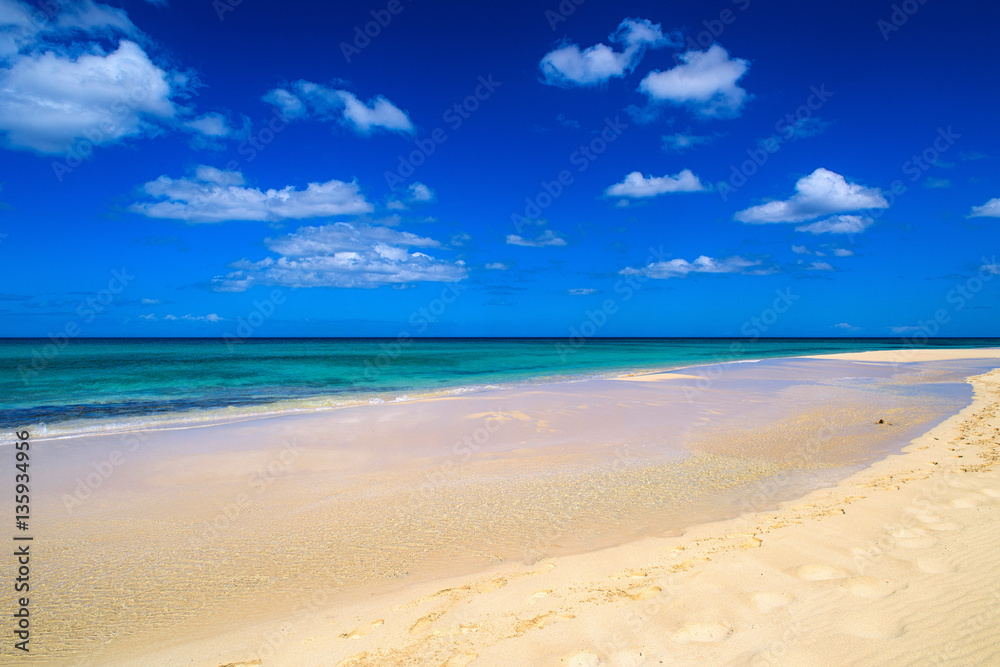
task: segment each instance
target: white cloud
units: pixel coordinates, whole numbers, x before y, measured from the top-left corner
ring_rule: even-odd
[[[978,269],[982,272],[985,272],[989,274],[996,275],[1000,275],[1000,264],[984,264]]]
[[[840,257],[845,257],[852,256],[856,253],[848,249],[844,249],[838,248],[833,251],[835,256]]]
[[[1000,217],[1000,198],[994,198],[982,205],[973,207],[970,213],[967,217]]]
[[[794,253],[799,254],[810,254],[808,249],[804,246],[794,245],[791,248]]]
[[[737,85],[737,81],[746,73],[749,67],[749,61],[741,59],[730,59],[728,51],[714,43],[710,48],[704,51],[688,51],[677,56],[683,63],[667,71],[652,71],[640,82],[639,91],[645,94],[652,102],[665,102],[686,106],[699,115],[709,117],[736,117],[749,96],[746,90]]]
[[[578,45],[567,42],[543,56],[539,64],[545,84],[565,87],[598,85],[614,77],[622,77],[633,70],[648,48],[656,48],[677,44],[680,40],[671,36],[666,36],[662,33],[660,24],[654,24],[647,20],[626,18],[609,38],[612,43],[624,45],[623,51],[616,51],[613,47],[600,43],[582,50]]]
[[[158,319],[154,314],[150,313],[151,314],[144,314],[139,316],[139,319],[150,321],[155,321]]]
[[[489,263],[484,266],[488,270],[498,270],[505,271],[511,268],[507,264],[499,262],[495,262],[493,263]]]
[[[323,120],[335,120],[359,134],[368,135],[380,130],[410,135],[415,129],[408,115],[383,96],[378,95],[365,102],[349,91],[332,88],[304,80],[293,83],[290,89],[276,88],[263,95],[262,100],[273,105],[288,119],[314,117]]]
[[[753,223],[802,222],[819,216],[876,208],[887,208],[889,205],[878,188],[867,188],[855,183],[850,183],[841,175],[823,168],[818,168],[812,173],[799,179],[795,185],[796,193],[787,200],[772,201],[746,209],[735,214],[735,219],[742,222]]]
[[[809,265],[809,270],[832,271],[835,269],[829,263],[823,262],[812,262],[810,266]]]
[[[670,135],[666,135],[662,137],[662,146],[665,151],[679,153],[700,145],[708,145],[717,139],[719,135],[697,135],[686,133],[677,133]]]
[[[67,152],[76,141],[83,139],[94,145],[114,143],[125,138],[156,133],[158,124],[173,119],[178,110],[171,98],[186,85],[186,78],[180,74],[167,72],[153,64],[141,47],[133,41],[122,39],[114,51],[106,52],[94,43],[82,53],[68,54],[60,47],[45,45],[46,50],[11,57],[9,65],[0,70],[0,131],[5,132],[8,146],[50,154]],[[88,20],[84,14],[76,19],[82,21]]]
[[[437,259],[417,249],[440,248],[440,243],[432,239],[385,227],[341,222],[325,226],[300,228],[295,232],[266,242],[268,249],[279,256],[253,262],[245,259],[232,264],[233,272],[214,280],[215,290],[239,292],[258,284],[297,287],[373,288],[383,285],[426,281],[455,282],[468,276],[463,261],[451,262]]]
[[[464,232],[461,232],[452,236],[450,241],[451,245],[462,246],[472,238],[470,235]]]
[[[144,305],[156,305],[161,303],[161,301],[156,299],[142,298],[141,300],[141,304]]]
[[[841,322],[843,323],[838,323],[834,325],[834,327],[840,329],[848,331],[856,331],[860,330],[860,327],[854,326],[845,322]]]
[[[233,130],[229,126],[225,116],[214,111],[184,122],[183,126],[188,128],[197,133],[209,137],[216,138],[229,136]]]
[[[179,317],[170,313],[162,318],[168,321],[202,321],[213,322],[213,323],[222,321],[221,317],[214,313],[203,316],[199,316],[188,314]],[[158,318],[154,316],[145,316],[139,316],[143,319],[154,321]]]
[[[567,245],[566,241],[557,235],[551,230],[545,230],[545,232],[537,238],[533,240],[524,238],[519,235],[513,234],[506,236],[506,244],[528,247],[563,246]]]
[[[573,295],[589,295],[598,291],[593,288],[574,288],[568,290],[568,294]]]
[[[372,212],[374,207],[366,200],[357,183],[332,180],[322,183],[309,183],[304,191],[293,186],[263,191],[257,188],[245,187],[242,174],[202,165],[197,168],[193,177],[173,179],[165,175],[145,184],[142,189],[145,194],[157,201],[133,203],[128,210],[153,218],[175,219],[195,223],[209,223],[239,220],[258,221],[277,221],[327,216],[354,215]]]
[[[796,227],[796,231],[801,231],[816,234],[826,233],[843,234],[857,234],[863,232],[875,222],[872,218],[853,215],[838,215],[806,225]]]
[[[666,279],[686,276],[690,273],[743,273],[762,274],[770,272],[760,267],[762,263],[760,260],[749,260],[736,255],[722,260],[718,260],[702,255],[697,258],[692,262],[682,259],[677,259],[654,262],[640,269],[628,267],[618,272],[623,275],[641,275],[655,279]]]
[[[605,193],[610,196],[637,198],[654,197],[665,193],[680,192],[702,192],[710,189],[702,184],[697,176],[688,169],[685,169],[675,175],[658,177],[650,175],[645,176],[637,171],[632,172],[626,176],[622,182],[608,187]]]
[[[403,199],[392,199],[386,203],[386,207],[392,210],[404,210],[408,208],[406,204],[423,203],[428,203],[436,201],[436,192],[428,186],[420,182],[414,182],[407,188]]]

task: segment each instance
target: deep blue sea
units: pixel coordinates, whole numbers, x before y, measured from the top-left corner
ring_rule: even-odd
[[[530,338],[512,339],[427,338],[423,339],[282,339],[250,339],[231,344],[219,339],[75,339],[60,345],[46,339],[0,339],[0,370],[5,380],[0,387],[0,429],[29,428],[51,434],[131,428],[153,422],[187,422],[292,411],[321,409],[361,403],[399,400],[432,394],[465,392],[488,387],[518,385],[573,378],[605,377],[638,370],[653,370],[761,358],[913,347],[909,340],[880,338],[783,339],[655,338],[603,339]],[[931,339],[925,347],[998,347],[1000,339],[940,339]]]

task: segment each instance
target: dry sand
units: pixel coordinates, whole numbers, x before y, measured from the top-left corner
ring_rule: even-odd
[[[170,639],[98,654],[90,664],[153,665],[359,665],[677,665],[1000,664],[1000,643],[994,631],[1000,612],[1000,457],[1000,369],[972,379],[975,402],[905,448],[838,483],[767,511],[747,511],[738,518],[699,525],[675,537],[647,537],[620,546],[533,562],[506,562],[490,570],[335,598],[320,594],[289,609],[276,602],[273,616],[229,630],[207,626],[180,626]],[[911,350],[904,361],[887,352],[840,356],[845,360],[884,363],[924,360],[923,354]],[[1000,358],[1000,350],[927,352],[927,359]]]

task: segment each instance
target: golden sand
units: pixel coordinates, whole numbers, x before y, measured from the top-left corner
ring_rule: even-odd
[[[278,420],[227,427],[227,446],[219,451],[179,433],[150,435],[90,496],[67,511],[64,499],[74,480],[121,442],[97,438],[62,443],[50,453],[83,462],[54,473],[39,508],[38,562],[46,563],[38,594],[39,662],[105,665],[437,665],[834,664],[875,661],[899,665],[940,655],[948,662],[990,662],[999,656],[991,635],[1000,577],[996,563],[1000,473],[993,467],[998,455],[1000,372],[975,379],[976,401],[910,446],[842,480],[844,467],[872,456],[850,446],[862,436],[878,452],[888,427],[873,424],[875,414],[888,415],[893,429],[921,423],[928,416],[901,403],[859,406],[841,385],[792,401],[756,405],[757,419],[738,418],[700,397],[682,446],[653,451],[642,443],[662,428],[660,395],[685,378],[615,385],[636,388],[611,394],[605,385],[525,392],[529,402],[482,397],[345,412],[337,418]],[[813,460],[779,455],[805,433],[818,434],[831,415],[849,431],[825,441]],[[366,448],[365,433],[394,424],[413,439],[397,450]],[[457,448],[461,434],[504,424],[466,458]],[[727,431],[752,455],[733,456]],[[817,484],[830,475],[826,488],[783,503]],[[456,429],[433,435],[441,417]],[[316,445],[342,434],[342,446]]]

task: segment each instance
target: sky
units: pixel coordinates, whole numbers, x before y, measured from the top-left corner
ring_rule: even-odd
[[[812,3],[751,0],[672,2],[573,0],[433,3],[410,0],[323,3],[226,0],[0,1],[0,336],[79,337],[104,336],[751,336],[996,336],[1000,293],[1000,132],[996,130],[999,4],[928,1]]]

